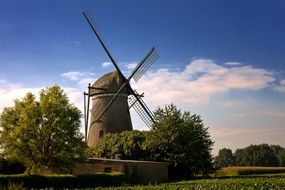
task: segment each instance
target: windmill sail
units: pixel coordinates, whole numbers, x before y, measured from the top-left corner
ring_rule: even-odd
[[[153,121],[151,114],[148,113],[149,110],[139,97],[138,97],[136,92],[132,88],[129,83],[132,77],[136,75],[139,72],[141,72],[141,68],[144,67],[146,66],[144,65],[151,65],[148,63],[153,63],[158,57],[158,55],[154,47],[146,54],[146,55],[138,65],[133,71],[131,75],[127,79],[124,77],[125,82],[116,93],[106,107],[102,112],[98,118],[99,121],[112,105],[121,93],[126,91],[134,96],[139,104],[140,104],[140,106]],[[143,70],[146,71],[146,69]]]
[[[94,33],[116,69],[117,71],[106,74],[100,78],[91,86],[89,85],[87,96],[88,96],[87,102],[87,106],[84,107],[86,117],[85,118],[85,133],[88,133],[87,142],[88,146],[93,146],[100,142],[105,133],[121,132],[127,130],[132,130],[132,125],[129,110],[130,104],[148,127],[151,127],[155,121],[152,113],[147,106],[140,95],[131,87],[130,82],[132,78],[137,82],[152,64],[156,61],[159,56],[154,47],[151,49],[136,67],[128,78],[125,77],[108,49],[103,41],[103,39],[98,32],[94,20],[88,12],[82,12],[89,25]],[[89,122],[89,102],[91,96],[92,100],[91,118],[89,130],[86,129]],[[128,97],[130,98],[128,103]],[[84,102],[86,104],[86,98]]]
[[[145,57],[137,66],[137,67],[132,71],[136,73],[133,75],[133,79],[134,79],[136,83],[141,77],[148,69],[159,57],[158,53],[157,52],[154,47],[153,47],[149,53]]]
[[[153,114],[146,105],[144,101],[140,98],[141,101],[146,108],[147,108],[148,112],[147,114],[146,112],[141,105],[133,95],[131,95],[128,100],[129,106],[129,107],[134,109],[135,111],[139,116],[148,128],[152,128],[151,127],[153,123],[154,114],[153,116]],[[150,116],[151,114],[151,118]]]
[[[117,64],[110,52],[103,41],[103,39],[99,33],[97,29],[96,31],[96,25],[91,15],[91,14],[86,11],[84,12],[83,13],[83,14],[88,23],[96,36],[103,48],[107,54],[111,61],[115,67],[116,69],[122,77],[124,77]]]

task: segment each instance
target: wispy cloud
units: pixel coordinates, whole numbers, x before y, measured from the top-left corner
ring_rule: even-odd
[[[284,110],[280,110],[266,109],[259,109],[255,111],[254,114],[261,116],[273,117],[277,117],[284,118],[285,116],[285,112]]]
[[[82,73],[75,71],[72,71],[64,73],[60,76],[62,76],[74,81],[78,80],[79,78],[82,74]]]
[[[66,78],[70,80],[78,82],[80,84],[85,85],[89,83],[92,83],[97,79],[93,77],[96,75],[93,73],[87,72],[71,71],[69,72],[68,72],[61,74],[61,76]]]
[[[228,68],[217,64],[212,60],[201,59],[193,60],[193,61],[185,67],[185,69],[181,71],[172,71],[168,69],[161,69],[147,73],[143,76],[138,84],[134,84],[137,90],[146,92],[146,98],[153,103],[162,104],[171,102],[178,103],[189,103],[193,105],[203,105],[207,104],[211,97],[215,95],[227,92],[232,89],[247,90],[259,90],[268,87],[275,79],[272,72],[259,68],[254,68],[250,66],[237,66]]]
[[[238,66],[242,64],[239,62],[226,62],[223,64],[230,66]]]
[[[127,63],[124,65],[128,70],[132,70],[137,66],[138,62],[134,61],[134,62]]]
[[[108,67],[113,64],[110,62],[104,62],[100,64],[102,65],[100,66],[104,67]]]
[[[2,79],[0,79],[0,85],[2,85],[6,84],[7,81]]]
[[[274,87],[273,90],[279,92],[283,93],[284,91],[285,93],[285,79],[283,80],[281,80],[278,86]]]
[[[227,108],[244,108],[248,107],[248,104],[244,102],[238,101],[229,100],[225,100],[221,102],[218,104],[222,107]]]
[[[0,101],[0,114],[4,108],[7,107],[13,106],[15,98],[16,99],[20,99],[22,98],[29,92],[33,93],[38,99],[39,92],[42,88],[43,89],[47,87],[35,87],[33,88],[27,87],[21,84],[16,84],[10,83],[6,80],[4,84],[0,82],[0,92],[1,96]],[[72,103],[78,107],[82,110],[83,110],[82,97],[83,96],[81,90],[80,92],[77,88],[67,87],[62,87],[63,89],[67,94],[69,98],[71,103]]]
[[[280,144],[280,142],[283,142],[285,131],[282,127],[273,127],[275,126],[267,127],[255,127],[257,128],[250,126],[234,127],[224,126],[213,126],[210,128],[210,132],[212,137],[215,142],[215,145],[214,154],[217,154],[219,149],[223,148],[225,147],[230,148],[234,151],[238,148],[243,148],[251,144],[259,144],[263,143],[276,144]]]
[[[1,96],[0,101],[0,114],[4,107],[9,107],[13,105],[15,99],[23,98],[26,94],[26,93],[31,92],[34,94],[38,94],[38,93],[41,88],[33,88],[25,87],[20,84],[12,84],[5,80],[0,80],[0,92]]]

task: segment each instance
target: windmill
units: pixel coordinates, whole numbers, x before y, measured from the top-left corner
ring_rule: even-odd
[[[95,22],[90,14],[83,11],[83,15],[102,46],[104,50],[114,66],[116,71],[106,74],[97,80],[93,85],[89,84],[88,88],[88,92],[84,92],[85,137],[88,146],[92,147],[98,143],[106,133],[110,133],[121,132],[127,130],[132,130],[132,124],[129,109],[133,108],[146,125],[146,126],[150,127],[154,121],[153,114],[146,105],[142,98],[144,94],[138,94],[138,92],[131,87],[130,80],[133,79],[136,83],[152,64],[160,57],[153,46],[150,50],[134,69],[128,78],[125,77],[121,71],[118,65],[104,43],[95,26]],[[90,98],[92,98],[91,119],[89,130],[88,131],[89,117],[89,112]]]

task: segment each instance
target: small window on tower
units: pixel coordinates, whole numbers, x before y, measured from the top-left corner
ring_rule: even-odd
[[[105,131],[101,130],[99,132],[99,138],[103,138],[104,134],[104,132]]]

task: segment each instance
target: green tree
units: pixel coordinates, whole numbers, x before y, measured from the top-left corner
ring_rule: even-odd
[[[284,167],[285,165],[285,150],[280,150],[282,151],[278,152],[277,156],[279,164],[279,166],[280,166]]]
[[[188,178],[201,171],[205,174],[212,168],[212,157],[210,153],[212,149],[213,143],[208,132],[208,128],[204,127],[203,121],[199,115],[192,115],[188,112],[183,112],[174,105],[173,104],[165,106],[164,108],[158,108],[155,112],[155,119],[156,123],[147,135],[146,142],[146,147],[150,160],[161,161],[170,163],[170,178]]]
[[[277,166],[279,165],[278,156],[279,152],[283,151],[285,149],[284,148],[278,145],[259,144],[261,145],[251,145],[242,149],[238,149],[235,151],[236,165],[247,166]]]
[[[29,93],[21,100],[15,100],[13,107],[5,108],[4,109],[0,117],[0,126],[1,148],[2,152],[5,157],[19,159],[23,161],[30,171],[35,173],[48,172],[54,167],[66,169],[70,166],[73,158],[82,156],[86,144],[82,141],[83,137],[79,131],[80,125],[81,112],[73,105],[69,103],[68,97],[59,86],[53,86],[40,91],[40,96],[39,101],[36,100],[34,95]]]
[[[121,133],[109,134],[105,135],[101,142],[96,146],[90,150],[90,156],[93,157],[100,157],[104,158],[121,159],[125,160],[128,159],[139,160],[144,159],[145,155],[145,151],[143,145],[145,141],[145,133],[147,132],[142,131],[135,130],[131,131],[125,131]]]
[[[125,159],[146,160],[168,162],[170,165],[170,178],[187,178],[191,177],[196,173],[201,172],[205,174],[213,168],[212,161],[212,157],[210,153],[213,143],[208,132],[208,128],[205,128],[201,117],[197,115],[192,115],[188,112],[183,113],[172,104],[162,108],[158,108],[155,112],[155,116],[156,124],[148,131],[127,131],[120,133],[105,135],[103,139],[100,143],[90,150],[92,156],[107,158]]]
[[[225,148],[219,150],[218,156],[215,157],[215,167],[224,167],[233,166],[235,163],[234,156],[231,149]]]

